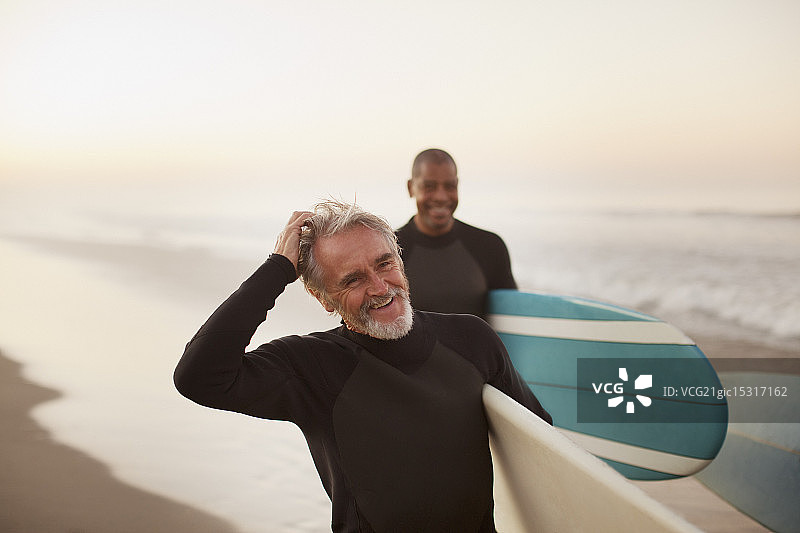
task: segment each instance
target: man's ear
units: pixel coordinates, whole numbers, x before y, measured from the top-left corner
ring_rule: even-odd
[[[308,289],[308,292],[318,300],[318,301],[328,313],[333,313],[336,311],[334,307],[329,304],[322,296],[318,291],[312,289]]]
[[[413,178],[412,178],[407,181],[407,187],[410,199],[414,197],[413,188]]]

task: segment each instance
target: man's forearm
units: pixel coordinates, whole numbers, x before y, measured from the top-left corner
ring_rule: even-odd
[[[276,299],[297,276],[292,262],[280,255],[274,254],[226,300],[216,310],[189,342],[174,372],[175,385],[182,394],[199,403],[210,404],[209,399],[228,387],[238,374],[246,348],[259,325],[266,319],[267,311],[273,308]]]
[[[263,264],[246,280],[242,283],[238,290],[222,303],[195,335],[195,339],[202,335],[218,331],[238,331],[247,330],[254,334],[256,328],[265,320],[266,312],[274,307],[276,298],[284,291],[286,286],[297,278],[292,264],[283,256],[276,254],[272,254],[267,261]]]

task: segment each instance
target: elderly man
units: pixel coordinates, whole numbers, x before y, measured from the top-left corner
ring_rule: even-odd
[[[401,258],[392,228],[382,219],[351,205],[327,201],[310,212],[295,212],[278,239],[274,254],[213,313],[187,346],[174,374],[178,391],[199,404],[264,418],[291,421],[303,431],[322,483],[332,501],[332,531],[492,532],[494,528],[491,460],[481,396],[482,386],[489,382],[549,422],[550,418],[514,369],[500,340],[484,322],[472,316],[431,314],[412,310]],[[344,325],[331,331],[279,338],[245,353],[254,332],[287,285],[299,276],[326,310],[340,314]]]
[[[445,313],[467,313],[484,317],[486,312],[487,291],[495,289],[517,288],[511,269],[509,254],[504,241],[496,234],[467,224],[453,217],[458,204],[458,179],[456,162],[448,153],[439,149],[427,149],[417,155],[412,165],[411,177],[407,183],[409,196],[416,200],[417,212],[408,223],[397,231],[406,271],[417,309]]]

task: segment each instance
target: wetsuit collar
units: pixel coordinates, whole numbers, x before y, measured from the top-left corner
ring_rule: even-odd
[[[396,367],[405,372],[410,372],[414,370],[425,361],[432,351],[436,336],[426,334],[428,327],[424,314],[414,311],[412,330],[405,336],[395,340],[381,340],[349,330],[343,323],[336,332],[341,336],[354,342],[376,357]]]

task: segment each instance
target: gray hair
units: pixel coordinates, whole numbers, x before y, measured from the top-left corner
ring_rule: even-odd
[[[349,231],[360,225],[375,231],[382,235],[387,241],[391,250],[400,258],[400,250],[394,230],[384,218],[368,212],[356,205],[334,200],[328,200],[315,205],[313,210],[314,214],[306,223],[301,235],[297,270],[307,290],[318,293],[323,299],[328,300],[324,282],[324,274],[314,255],[314,245],[319,239],[329,237]]]

